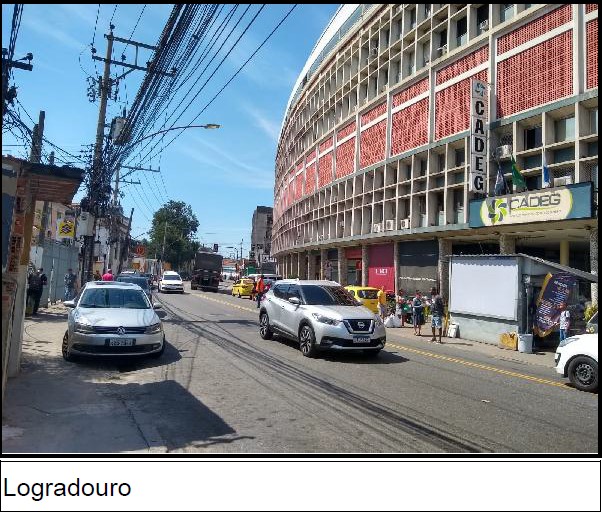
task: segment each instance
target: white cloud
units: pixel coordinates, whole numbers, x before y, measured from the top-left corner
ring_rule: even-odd
[[[66,32],[53,26],[45,21],[40,20],[38,21],[35,17],[23,18],[23,25],[38,33],[52,38],[64,45],[81,51],[86,45],[73,37]]]
[[[243,107],[253,119],[255,121],[255,125],[264,131],[270,138],[273,142],[277,143],[278,141],[280,130],[280,123],[269,118],[264,115],[264,113],[259,110],[248,105],[246,105]]]

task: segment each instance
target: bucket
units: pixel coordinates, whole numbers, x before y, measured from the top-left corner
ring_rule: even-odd
[[[533,334],[518,334],[518,351],[522,353],[532,353],[533,343]]]

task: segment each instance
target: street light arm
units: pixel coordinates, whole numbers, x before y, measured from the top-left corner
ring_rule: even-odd
[[[221,127],[221,125],[213,123],[202,125],[191,125],[175,127],[170,128],[158,131],[159,132],[152,133],[141,138],[134,142],[127,145],[125,149],[129,149],[133,146],[147,139],[155,136],[160,134],[175,130],[183,130],[189,128],[198,128],[213,129],[217,129]]]

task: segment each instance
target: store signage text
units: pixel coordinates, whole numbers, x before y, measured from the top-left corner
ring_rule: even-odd
[[[470,148],[469,192],[484,194],[486,181],[488,160],[487,155],[487,137],[486,130],[488,102],[487,91],[487,83],[476,79],[471,79],[471,103],[470,121],[471,125]]]

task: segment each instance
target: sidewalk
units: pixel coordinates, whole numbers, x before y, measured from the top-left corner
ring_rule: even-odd
[[[97,453],[101,446],[105,452],[121,452],[146,453],[155,451],[152,428],[137,421],[136,412],[129,409],[123,396],[128,390],[124,384],[139,384],[128,380],[127,373],[115,374],[114,367],[97,364],[94,360],[71,364],[64,361],[61,354],[61,343],[66,327],[67,309],[60,303],[38,311],[38,316],[25,318],[21,374],[8,380],[2,419],[2,453]]]

